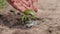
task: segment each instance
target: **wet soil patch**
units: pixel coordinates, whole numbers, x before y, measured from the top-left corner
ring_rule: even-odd
[[[2,25],[6,26],[10,28],[31,28],[33,26],[37,25],[38,20],[42,20],[38,18],[34,19],[33,19],[30,21],[26,20],[24,24],[22,24],[22,21],[21,16],[23,16],[19,13],[15,14],[14,13],[15,12],[10,10],[11,13],[12,13],[14,14],[12,14],[8,13],[8,15],[4,14],[0,14],[0,25]],[[31,23],[28,23],[29,22]]]

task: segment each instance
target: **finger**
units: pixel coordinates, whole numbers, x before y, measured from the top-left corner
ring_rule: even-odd
[[[32,8],[27,6],[28,5],[23,4],[24,7],[29,10],[30,9]]]
[[[28,1],[30,0],[26,1],[28,0],[21,0],[22,2],[28,6],[30,5]]]
[[[27,9],[22,5],[21,1],[20,3],[14,3],[15,7],[19,10],[23,12],[23,11]]]
[[[32,0],[34,3],[39,1],[37,0]]]
[[[23,5],[22,6],[26,8],[26,9],[30,9],[32,8],[28,6],[22,2],[19,3]]]
[[[15,0],[7,0],[14,8],[22,12],[26,10],[26,8],[22,6],[22,3],[18,1]],[[11,2],[13,1],[13,3]]]
[[[38,10],[37,6],[33,6],[33,9],[36,13]]]
[[[24,4],[22,6],[23,6],[28,10],[32,9],[32,1],[30,0],[26,1],[27,0],[21,0],[23,1],[20,3]],[[25,4],[27,1],[29,5],[28,7],[26,4]],[[24,3],[24,1],[26,2]]]
[[[18,0],[9,0],[12,2],[18,2],[20,0],[16,1]]]
[[[33,5],[37,5],[38,0],[32,0],[33,4]]]
[[[29,7],[31,7],[32,3],[31,0],[23,0],[21,1]]]
[[[29,7],[24,3],[22,2],[24,1],[21,1],[15,5],[22,7],[20,6],[27,8],[25,9],[30,9],[30,7]]]
[[[23,12],[27,9],[25,7],[21,6],[20,7],[18,6],[17,5],[19,11],[20,10],[22,12]]]
[[[27,9],[25,7],[21,6],[17,8],[20,8],[18,9],[22,11],[20,12],[23,12]]]
[[[38,0],[32,0],[33,4],[32,3],[34,11],[37,12],[38,11],[37,4]]]
[[[31,0],[30,0],[28,2],[31,6],[32,2]]]

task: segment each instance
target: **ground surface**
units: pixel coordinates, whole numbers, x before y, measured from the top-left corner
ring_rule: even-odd
[[[0,25],[0,34],[60,34],[60,0],[39,0],[38,5],[38,6],[40,10],[37,15],[39,17],[44,19],[41,21],[39,26],[29,29],[19,29],[13,28],[11,29],[5,26]],[[7,15],[7,14],[9,10],[14,10],[16,13],[19,12],[11,7],[12,6],[8,7],[10,6],[6,4],[6,5],[5,9],[0,13],[3,14]]]

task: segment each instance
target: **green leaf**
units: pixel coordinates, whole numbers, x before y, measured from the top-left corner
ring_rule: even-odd
[[[22,21],[24,21],[26,16],[24,14],[22,17]]]
[[[35,14],[33,10],[25,10],[22,17],[22,21],[23,23],[21,24],[24,24],[24,20],[25,22],[28,18],[28,21],[30,21],[32,19],[30,18],[35,19]],[[30,15],[31,15],[31,16],[30,17]]]
[[[29,15],[29,14],[34,15],[34,11],[32,10],[26,10],[25,9],[24,14]]]
[[[35,18],[35,14],[33,10],[25,10],[24,13],[27,17],[29,19],[33,18],[34,19]],[[29,16],[30,15],[32,16]]]
[[[34,19],[37,17],[33,16],[30,18]]]

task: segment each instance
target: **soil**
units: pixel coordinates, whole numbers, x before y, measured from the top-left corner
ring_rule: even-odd
[[[11,5],[9,5],[9,3],[6,2],[6,4],[5,6],[4,9],[0,10],[0,34],[60,34],[60,0],[40,0],[38,1],[38,4],[37,3],[39,10],[36,14],[37,17],[41,19],[39,22],[40,24],[34,27],[26,29],[25,28],[23,29],[18,25],[18,27],[15,27],[15,28],[13,27],[13,28],[9,28],[12,24],[15,24],[16,22],[20,22],[19,19],[21,15],[21,13],[19,11],[13,8]],[[13,15],[13,13],[12,12],[15,12],[15,14]],[[9,27],[7,27],[8,25]],[[18,28],[19,26],[20,28]],[[6,25],[6,24],[8,24]],[[19,24],[19,23],[18,24]],[[4,25],[5,24],[5,25]]]

